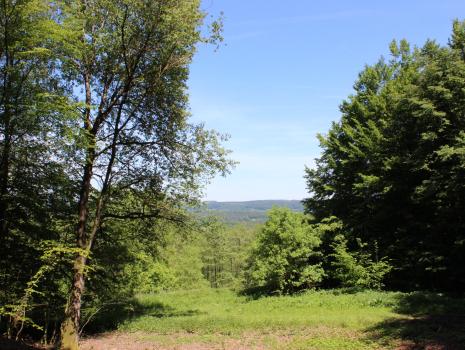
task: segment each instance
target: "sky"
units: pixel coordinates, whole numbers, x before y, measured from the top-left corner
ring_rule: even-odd
[[[205,123],[206,127],[231,136],[224,146],[232,151],[231,158],[240,162],[227,177],[216,177],[205,189],[204,200],[233,201],[268,199],[302,199],[308,196],[304,179],[305,167],[313,167],[320,151],[316,135],[327,131],[332,122],[340,119],[339,104],[352,93],[352,86],[365,65],[375,63],[382,56],[389,58],[389,42],[406,38],[413,45],[420,46],[429,38],[446,45],[450,34],[453,18],[465,19],[465,0],[352,1],[332,0],[203,0],[201,8],[215,18],[224,11],[224,43],[215,51],[213,46],[201,45],[192,63],[189,84],[190,103],[193,121]]]

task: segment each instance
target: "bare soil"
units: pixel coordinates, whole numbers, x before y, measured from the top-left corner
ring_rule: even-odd
[[[201,341],[195,334],[183,333],[168,335],[161,335],[158,341],[156,335],[148,335],[141,333],[123,333],[115,332],[101,335],[97,337],[88,338],[81,341],[81,350],[218,350],[265,350],[266,348],[261,344],[252,344],[257,341],[248,337],[244,337],[240,339],[229,338],[225,339],[220,336],[215,340],[208,342]],[[182,338],[182,342],[178,341]]]

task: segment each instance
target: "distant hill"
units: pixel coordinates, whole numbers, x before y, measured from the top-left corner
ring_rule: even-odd
[[[248,222],[266,222],[266,212],[274,206],[287,207],[295,211],[303,212],[303,206],[300,200],[255,200],[253,201],[223,202],[211,201],[205,202],[205,209],[201,211],[202,215],[215,215],[221,217],[224,221],[229,223]]]

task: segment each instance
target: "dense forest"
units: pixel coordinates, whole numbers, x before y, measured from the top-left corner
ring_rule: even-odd
[[[465,24],[455,20],[448,46],[443,47],[430,40],[422,48],[410,48],[406,41],[390,43],[391,57],[363,70],[354,86],[355,93],[341,104],[342,119],[332,125],[328,133],[319,137],[323,151],[315,169],[307,169],[307,184],[312,197],[305,201],[307,211],[319,221],[340,220],[343,234],[353,249],[359,240],[363,241],[379,259],[387,259],[393,268],[386,282],[390,288],[413,289],[424,288],[460,292],[465,290],[465,182],[465,118]]]
[[[230,288],[235,292],[253,296],[293,294],[310,289],[429,291],[462,295],[465,289],[465,22],[455,21],[448,46],[429,41],[421,47],[412,47],[404,40],[390,43],[391,56],[364,68],[354,85],[354,93],[340,105],[341,116],[324,135],[319,135],[322,152],[314,168],[305,169],[309,196],[302,204],[282,201],[265,213],[271,203],[207,203],[207,212],[200,205],[204,185],[216,175],[227,175],[236,164],[223,144],[227,137],[190,121],[187,85],[190,64],[198,44],[217,45],[221,42],[222,19],[212,20],[201,10],[199,1],[82,1],[4,0],[0,10],[0,332],[10,339],[29,338],[70,350],[79,349],[79,336],[88,329],[95,331],[118,326],[104,314],[128,306],[135,295],[159,293],[163,291]]]

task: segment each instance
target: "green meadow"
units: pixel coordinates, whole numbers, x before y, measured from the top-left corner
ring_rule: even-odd
[[[452,315],[465,310],[465,302],[460,299],[449,298],[439,294],[365,291],[353,292],[346,290],[311,291],[291,296],[272,296],[256,298],[237,294],[227,289],[201,289],[192,291],[181,291],[139,295],[126,313],[127,318],[113,321],[118,322],[116,334],[123,334],[136,342],[153,345],[155,349],[312,349],[330,350],[347,349],[425,349],[429,346],[442,346],[437,349],[459,349],[465,342],[465,334],[463,330],[463,317],[454,320]],[[121,316],[123,312],[119,311],[114,315]]]

